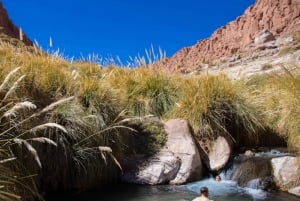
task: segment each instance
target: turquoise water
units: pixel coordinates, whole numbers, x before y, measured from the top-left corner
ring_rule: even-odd
[[[300,201],[300,198],[284,193],[269,193],[259,190],[247,188],[243,188],[237,187],[235,183],[231,181],[221,181],[220,183],[216,182],[212,179],[207,179],[201,181],[180,186],[147,186],[125,185],[118,185],[112,189],[108,189],[100,191],[92,191],[81,194],[72,197],[57,199],[58,198],[51,199],[54,201],[62,200],[67,201],[190,201],[198,195],[199,188],[202,186],[208,186],[210,193],[209,197],[215,201],[285,201]]]

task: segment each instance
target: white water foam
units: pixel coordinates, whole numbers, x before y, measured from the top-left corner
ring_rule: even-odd
[[[219,182],[216,181],[212,178],[208,178],[210,179],[205,179],[197,182],[191,183],[186,185],[186,188],[196,193],[199,193],[199,189],[203,186],[206,186],[209,190],[209,192],[210,196],[217,197],[223,197],[223,196],[227,197],[246,194],[250,196],[255,200],[263,200],[267,198],[267,192],[263,191],[264,190],[259,189],[259,179],[251,180],[245,188],[239,187],[235,181],[229,180],[223,180]]]

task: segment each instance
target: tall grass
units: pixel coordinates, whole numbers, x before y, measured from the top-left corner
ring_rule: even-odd
[[[113,68],[106,71],[106,75],[103,81],[109,83],[109,86],[119,94],[119,98],[122,104],[132,115],[137,116],[154,115],[160,117],[164,117],[167,112],[171,109],[178,98],[177,91],[177,87],[172,76],[168,76],[152,70],[148,68],[141,67],[133,70],[131,69],[115,69]]]
[[[255,110],[242,94],[242,85],[233,82],[224,75],[218,75],[216,76],[189,77],[182,79],[181,83],[182,87],[179,100],[174,108],[170,112],[170,117],[174,118],[178,117],[189,120],[195,130],[197,138],[200,141],[205,138],[214,138],[220,135],[227,137],[233,141],[238,143],[245,138],[253,141],[257,141],[257,132],[262,126],[258,115],[257,115]]]
[[[300,91],[299,70],[299,66],[293,66],[293,70],[289,70],[287,66],[283,66],[283,71],[286,73],[279,74],[267,75],[263,76],[264,81],[259,83],[257,86],[257,90],[254,97],[251,99],[256,102],[260,109],[260,111],[264,117],[264,123],[270,128],[284,138],[285,138],[290,148],[300,153],[300,113]]]
[[[12,200],[25,199],[35,197],[42,199],[37,192],[49,192],[59,190],[80,190],[113,182],[121,172],[119,161],[126,143],[121,140],[121,133],[128,129],[120,123],[124,118],[125,114],[119,106],[113,94],[107,88],[100,86],[99,77],[95,78],[95,82],[91,82],[91,74],[95,75],[94,72],[102,72],[99,67],[95,68],[95,64],[68,63],[57,56],[46,55],[40,52],[29,52],[7,44],[3,44],[1,66],[0,80],[2,80],[0,95],[1,122],[0,133],[0,143],[2,152],[12,155],[4,155],[0,165],[2,169],[10,172],[4,172],[0,182],[5,183],[4,190],[0,192],[0,197],[6,197]],[[13,64],[23,65],[14,70]],[[75,77],[73,71],[77,71],[79,76]],[[10,166],[1,166],[2,162]],[[74,98],[64,98],[72,95]]]

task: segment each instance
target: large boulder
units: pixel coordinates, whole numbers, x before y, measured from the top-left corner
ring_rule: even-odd
[[[181,184],[192,181],[201,179],[202,175],[202,164],[198,148],[193,136],[193,132],[188,122],[180,119],[175,119],[169,121],[164,124],[164,129],[167,135],[167,140],[165,146],[157,153],[150,157],[141,156],[137,155],[127,158],[122,164],[124,172],[123,177],[123,181],[131,183],[146,184],[150,184],[152,185],[169,183],[172,184]]]
[[[299,184],[300,178],[300,159],[299,157],[285,156],[286,157],[273,158],[271,161],[272,166],[273,170],[273,176],[276,184],[279,188],[283,190],[287,190],[298,185],[296,184]]]
[[[170,181],[171,184],[182,184],[187,182],[196,180],[201,179],[202,175],[202,165],[200,156],[196,142],[193,135],[193,132],[188,122],[188,121],[180,119],[174,119],[165,123],[165,130],[168,137],[166,145],[167,149],[175,154],[181,161],[181,165],[179,170],[175,178]]]
[[[180,159],[175,156],[172,152],[164,150],[151,157],[147,158],[143,156],[136,156],[128,158],[124,169],[124,173],[121,179],[125,182],[139,184],[149,184],[151,185],[164,184],[175,178],[177,173],[180,166]]]
[[[209,142],[205,145],[201,145],[204,146],[205,153],[203,157],[206,165],[209,170],[213,172],[217,172],[221,170],[227,165],[232,155],[232,150],[231,143],[225,138],[221,136],[218,136],[216,140]]]
[[[256,185],[260,188],[263,189],[271,189],[273,188],[273,184],[270,161],[270,158],[266,157],[250,157],[243,155],[241,155],[237,157],[236,156],[233,162],[232,173],[230,177],[230,179],[236,181],[238,185],[244,187],[248,186],[249,187],[253,181],[257,181]]]

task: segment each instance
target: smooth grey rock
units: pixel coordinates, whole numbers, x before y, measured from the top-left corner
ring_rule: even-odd
[[[271,161],[272,166],[273,170],[273,175],[276,185],[282,189],[283,190],[287,190],[292,186],[296,184],[299,179],[300,171],[300,160],[298,157],[286,156],[285,157],[273,158]]]
[[[202,176],[202,164],[200,156],[196,142],[194,139],[193,132],[190,125],[189,125],[188,121],[180,119],[173,119],[165,123],[165,130],[167,134],[168,138],[167,140],[166,147],[169,151],[173,152],[181,161],[181,165],[179,170],[175,178],[170,181],[171,184],[182,184],[191,181],[199,180]]]
[[[224,137],[220,136],[215,140],[216,141],[211,142],[211,147],[206,159],[204,159],[207,166],[209,170],[214,171],[218,171],[225,167],[229,161],[230,158],[232,154],[232,149],[230,144]]]

